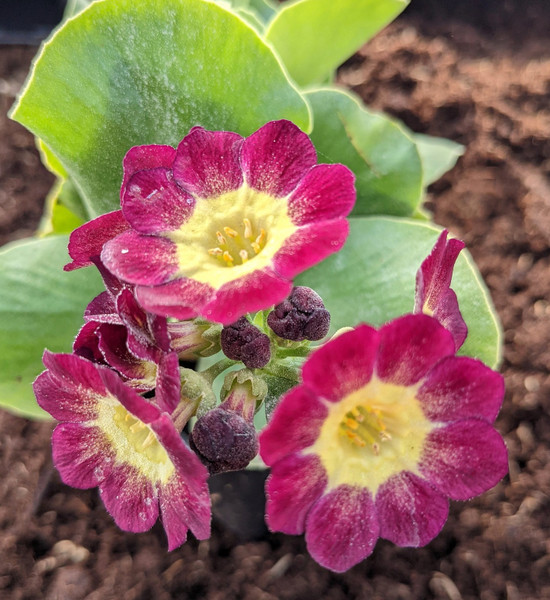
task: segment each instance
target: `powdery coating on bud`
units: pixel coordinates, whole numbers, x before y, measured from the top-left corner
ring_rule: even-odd
[[[271,357],[270,344],[269,337],[248,321],[246,317],[242,317],[231,325],[224,327],[221,333],[221,346],[224,353],[229,359],[242,361],[247,368],[261,368],[268,364]]]
[[[300,341],[305,340],[316,341],[321,339],[327,335],[330,325],[330,314],[326,309],[320,296],[310,288],[302,286],[296,286],[289,297],[275,307],[268,317],[267,321],[272,330],[281,338],[294,341]]]
[[[237,413],[218,407],[208,413],[198,420],[190,435],[190,446],[198,455],[211,474],[242,469],[246,467],[258,452],[258,441],[255,427]]]

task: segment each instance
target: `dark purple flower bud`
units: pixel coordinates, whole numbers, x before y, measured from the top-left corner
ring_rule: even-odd
[[[268,364],[271,357],[270,342],[269,337],[248,321],[247,317],[241,317],[239,320],[232,324],[223,328],[220,339],[223,352],[229,359],[242,361],[247,368],[261,368]]]
[[[246,467],[258,452],[258,444],[257,433],[253,424],[249,422],[236,412],[217,407],[207,413],[197,421],[189,437],[190,446],[196,452],[211,474],[242,469]]]
[[[316,341],[321,339],[327,335],[330,325],[330,314],[326,309],[320,296],[310,288],[302,286],[298,286],[293,289],[289,297],[275,307],[273,311],[268,315],[267,322],[273,331],[281,338],[294,341],[300,341],[305,340]]]

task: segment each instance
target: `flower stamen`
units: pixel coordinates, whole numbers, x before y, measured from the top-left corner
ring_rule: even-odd
[[[217,239],[220,244],[221,245],[225,245],[227,244],[227,240],[226,239],[220,231],[216,231],[216,235]]]
[[[228,226],[224,227],[224,231],[229,237],[233,238],[237,238],[238,236],[238,235],[237,231],[236,231],[230,227],[226,227]]]
[[[340,424],[340,432],[355,445],[362,448],[369,445],[376,456],[380,454],[380,447],[379,442],[388,441],[392,439],[390,434],[387,431],[386,425],[382,419],[382,414],[380,410],[362,406],[358,406],[347,412]]]
[[[243,220],[244,228],[244,237],[247,239],[251,239],[253,238],[252,227],[250,220],[248,218],[244,218]]]
[[[232,266],[234,262],[234,259],[232,255],[226,250],[225,252],[224,250],[222,257],[225,262],[230,266]]]

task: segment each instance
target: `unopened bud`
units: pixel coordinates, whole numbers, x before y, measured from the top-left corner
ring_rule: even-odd
[[[221,346],[224,353],[229,359],[242,361],[247,368],[261,368],[268,364],[271,357],[270,342],[269,337],[248,321],[247,317],[242,317],[231,325],[224,327],[221,333]]]
[[[207,413],[197,421],[189,437],[190,446],[196,452],[211,474],[241,469],[245,468],[258,452],[258,439],[254,425],[249,422],[237,413],[219,406]]]
[[[249,369],[243,369],[228,373],[225,378],[220,393],[222,401],[221,407],[226,410],[230,410],[239,414],[248,422],[252,423],[257,406],[258,408],[266,397],[268,392],[268,386],[264,379],[255,375]]]
[[[326,309],[320,296],[310,288],[302,286],[298,286],[293,289],[289,297],[275,307],[272,312],[268,315],[267,322],[271,329],[280,337],[287,340],[298,341],[308,340],[313,341],[319,340],[327,335],[330,325],[330,314]]]
[[[192,360],[197,358],[210,356],[216,353],[220,350],[220,336],[222,325],[215,323],[211,323],[202,319],[199,318],[192,320],[168,323],[168,331],[170,338],[170,346],[173,351],[177,352],[180,360]]]

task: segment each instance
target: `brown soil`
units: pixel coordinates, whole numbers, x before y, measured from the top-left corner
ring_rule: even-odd
[[[467,152],[454,170],[430,188],[429,205],[437,220],[466,241],[488,284],[504,326],[507,394],[497,426],[506,438],[510,456],[510,476],[489,492],[469,503],[452,503],[450,518],[440,536],[423,549],[402,549],[380,541],[371,557],[342,576],[329,573],[309,559],[302,539],[275,534],[245,543],[218,525],[210,541],[190,541],[182,548],[168,555],[160,526],[141,536],[120,532],[101,506],[96,491],[80,491],[65,487],[51,469],[49,440],[52,424],[35,423],[0,412],[0,599],[127,600],[190,598],[263,600],[324,598],[332,600],[357,599],[521,600],[550,598],[550,398],[550,298],[550,47],[545,40],[550,27],[547,2],[457,2],[446,12],[440,1],[418,0],[416,11],[404,15],[340,69],[340,81],[360,93],[368,105],[398,116],[416,131],[445,136],[467,145]],[[40,166],[30,135],[3,117],[0,123],[0,242],[25,236],[35,228],[51,178]],[[0,96],[4,115],[35,50],[11,47],[0,50]]]

